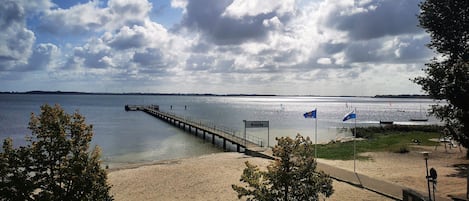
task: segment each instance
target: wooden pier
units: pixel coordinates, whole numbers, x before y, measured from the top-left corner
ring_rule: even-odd
[[[236,132],[221,128],[214,125],[209,125],[178,116],[174,114],[169,113],[160,111],[158,105],[150,105],[146,106],[142,105],[126,105],[125,107],[126,111],[142,111],[164,121],[182,129],[187,132],[192,133],[192,132],[197,136],[200,134],[203,139],[207,140],[210,136],[212,144],[216,144],[216,138],[221,139],[223,143],[223,149],[227,151],[227,142],[228,142],[236,146],[237,152],[241,152],[242,147],[247,154],[254,155],[259,152],[265,151],[267,149],[263,145],[262,140],[253,136],[246,136],[246,138],[240,134],[236,134]]]

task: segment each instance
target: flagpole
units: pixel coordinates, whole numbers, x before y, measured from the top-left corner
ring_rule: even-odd
[[[244,124],[244,146],[246,147],[244,147],[246,150],[247,146],[246,131],[246,120],[243,120]]]
[[[353,141],[354,143],[354,173],[356,173],[356,116],[354,119],[354,133],[353,131],[354,135]],[[355,116],[356,114],[356,108],[354,108]]]
[[[317,110],[316,108],[316,112],[315,125],[315,159],[317,159]]]

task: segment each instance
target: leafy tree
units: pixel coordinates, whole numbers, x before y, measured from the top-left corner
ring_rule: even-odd
[[[441,100],[446,100],[447,104],[433,106],[431,112],[433,114],[444,122],[456,140],[458,140],[464,147],[469,148],[469,16],[469,1],[465,0],[427,0],[420,3],[421,12],[418,17],[421,25],[431,37],[431,42],[427,45],[436,51],[439,55],[426,64],[425,72],[426,76],[416,78],[414,81],[422,87],[431,97]],[[469,158],[469,151],[465,156]]]
[[[95,147],[90,153],[88,150],[93,134],[91,125],[86,125],[85,118],[76,112],[72,115],[66,114],[60,106],[56,105],[52,107],[48,105],[42,105],[40,116],[31,115],[29,127],[32,131],[32,135],[27,137],[28,145],[14,149],[11,139],[5,139],[3,146],[3,151],[0,155],[0,200],[106,200],[114,200],[109,194],[110,186],[106,183],[107,176],[105,170],[101,168],[99,147]]]
[[[288,137],[277,138],[278,143],[273,149],[273,154],[277,159],[267,167],[267,171],[262,171],[256,166],[246,162],[246,166],[241,177],[240,181],[247,183],[247,186],[242,186],[232,185],[232,187],[238,194],[238,198],[247,197],[247,200],[269,201],[282,200],[286,201],[291,200],[318,200],[318,194],[320,193],[327,197],[333,194],[332,182],[331,178],[325,173],[316,171],[316,162],[314,158],[314,146],[309,138],[305,138],[298,134],[294,140]]]

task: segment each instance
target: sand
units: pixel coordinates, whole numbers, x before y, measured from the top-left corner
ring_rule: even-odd
[[[248,161],[261,167],[265,167],[269,164],[269,160],[258,158],[249,157],[239,153],[219,153],[199,157],[184,159],[161,162],[156,164],[126,169],[116,170],[109,172],[108,181],[113,185],[111,192],[117,201],[134,200],[198,200],[203,201],[218,200],[239,200],[236,193],[231,188],[231,184],[240,184],[239,179],[245,166],[244,162]],[[350,201],[359,200],[390,200],[378,194],[341,182],[334,181],[333,185],[335,192],[328,200],[346,200]]]
[[[450,195],[466,194],[466,177],[465,168],[460,168],[468,165],[469,161],[464,159],[466,151],[465,149],[454,148],[445,150],[444,146],[438,146],[436,151],[434,147],[413,146],[413,151],[405,154],[382,152],[364,153],[363,156],[369,156],[372,160],[361,160],[357,161],[356,170],[360,173],[376,178],[395,183],[424,193],[428,193],[426,178],[425,160],[421,152],[424,151],[430,152],[428,162],[428,168],[435,168],[438,174],[436,189],[436,195],[442,197],[446,197]],[[333,160],[327,160],[319,159],[319,161],[337,167],[353,171],[353,160],[349,161]]]
[[[239,179],[245,166],[243,162],[247,161],[264,168],[271,162],[266,159],[250,157],[239,153],[218,153],[199,157],[161,162],[150,165],[145,165],[117,170],[110,170],[109,175],[109,181],[113,186],[111,190],[117,201],[128,200],[238,200],[237,195],[231,188],[231,184],[240,184]],[[450,149],[446,151],[442,145],[436,150],[432,147],[423,147],[417,146],[410,153],[402,154],[383,152],[368,153],[362,154],[370,157],[372,159],[357,161],[357,171],[366,175],[391,182],[423,192],[427,192],[427,186],[425,178],[425,161],[420,151],[427,151],[432,152],[428,161],[429,168],[433,167],[438,171],[437,195],[443,197],[450,195],[466,193],[466,179],[460,167],[461,164],[468,165],[468,160],[463,159],[465,155],[465,150]],[[328,200],[390,200],[378,194],[344,183],[333,180],[333,185],[335,192]],[[353,171],[353,161],[329,160],[319,159],[320,162],[325,163]]]

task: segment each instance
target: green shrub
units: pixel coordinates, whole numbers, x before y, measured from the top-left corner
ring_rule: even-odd
[[[263,201],[278,200],[319,200],[319,193],[323,194],[325,197],[329,197],[334,192],[332,186],[332,180],[328,175],[321,171],[316,171],[316,161],[314,158],[314,146],[309,138],[304,138],[298,134],[296,138],[292,139],[288,137],[284,137],[277,139],[278,143],[273,149],[273,155],[278,158],[267,167],[267,171],[260,171],[258,167],[246,162],[246,166],[240,180],[248,185],[246,186],[231,185],[238,194],[238,198],[246,197],[249,200]]]
[[[106,173],[101,167],[99,147],[95,147],[90,153],[88,149],[93,135],[92,126],[85,125],[85,118],[76,112],[72,115],[66,114],[60,106],[43,105],[39,116],[31,115],[29,126],[33,134],[26,139],[30,144],[17,148],[13,148],[12,139],[4,139],[3,150],[0,154],[0,200],[4,201],[15,200],[40,200],[57,201],[66,200],[70,201],[81,200],[98,200],[102,201],[113,200],[109,193],[110,187],[106,181],[107,177]]]

